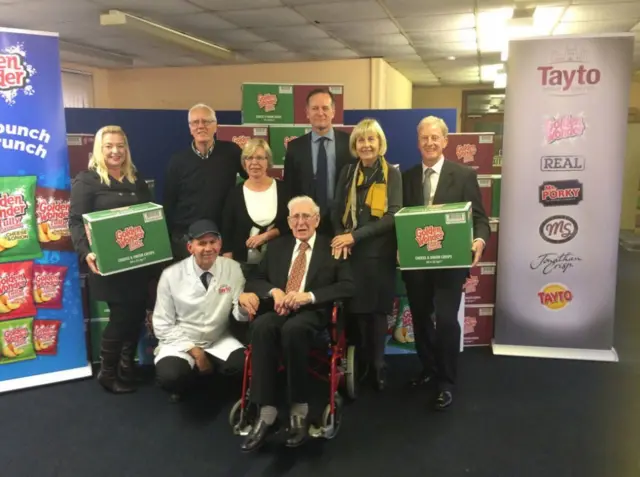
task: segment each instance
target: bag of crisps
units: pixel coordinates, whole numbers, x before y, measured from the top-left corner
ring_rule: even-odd
[[[63,300],[64,281],[68,267],[60,266],[33,264],[33,299],[37,308],[50,308],[59,309],[63,307],[62,298]]]
[[[69,227],[70,191],[40,187],[36,187],[36,203],[37,235],[42,249],[47,250],[54,250],[73,251],[73,247]]]
[[[407,297],[403,297],[400,301],[400,305],[395,328],[393,334],[393,338],[396,342],[408,344],[415,342],[413,328],[412,316]]]
[[[29,260],[42,257],[42,252],[38,241],[35,208],[35,200],[36,176],[22,176],[18,177],[0,177],[0,264],[12,261]]]
[[[0,322],[0,364],[5,364],[32,359],[36,358],[32,335],[33,318],[25,318],[15,320]]]
[[[57,352],[59,332],[61,325],[61,320],[41,320],[35,319],[33,322],[33,344],[37,355],[56,355]]]
[[[35,316],[36,310],[33,299],[32,287],[33,273],[33,262],[16,262],[10,263],[0,264],[0,321],[29,316]]]

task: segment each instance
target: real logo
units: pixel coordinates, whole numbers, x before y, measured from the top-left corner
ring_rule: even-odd
[[[556,156],[542,156],[540,162],[540,169],[544,172],[570,172],[585,171],[585,159],[583,156],[571,155],[558,155]]]
[[[564,308],[570,304],[573,300],[573,294],[565,285],[558,283],[552,283],[544,286],[537,294],[540,301],[540,304],[550,310],[556,311]]]
[[[578,205],[583,199],[583,184],[577,180],[563,180],[561,181],[545,181],[539,188],[539,201],[543,206]]]
[[[573,239],[578,234],[578,224],[573,218],[567,215],[554,215],[544,220],[539,227],[539,233],[542,238],[549,243],[558,244],[566,243]]]

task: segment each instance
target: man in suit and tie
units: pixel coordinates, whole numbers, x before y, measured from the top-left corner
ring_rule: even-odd
[[[402,273],[412,314],[416,349],[423,368],[421,374],[411,382],[412,387],[421,387],[433,382],[437,385],[436,410],[444,410],[453,403],[453,391],[456,381],[461,329],[457,317],[461,299],[463,285],[469,273],[469,269],[439,269],[430,270],[406,271]],[[473,265],[479,262],[490,233],[489,222],[483,207],[476,172],[469,167],[444,159],[443,150],[447,144],[448,128],[442,119],[430,116],[423,119],[417,127],[418,143],[422,158],[422,163],[403,173],[403,205],[412,206],[466,202],[472,202],[474,239],[472,244]],[[435,328],[431,317],[435,310]]]
[[[354,161],[349,148],[349,134],[332,127],[332,121],[335,115],[335,104],[333,94],[327,89],[315,89],[308,94],[306,112],[312,128],[311,132],[295,139],[288,144],[284,166],[284,181],[290,197],[305,195],[313,198],[319,207],[321,219],[319,232],[328,235],[333,235],[330,217],[331,206],[335,196],[335,188],[341,169],[347,164]]]
[[[246,290],[254,292],[260,297],[273,297],[273,310],[260,315],[250,325],[252,352],[252,362],[251,401],[259,406],[259,416],[241,447],[246,452],[255,450],[263,444],[277,417],[276,398],[276,377],[281,354],[286,369],[288,402],[291,404],[289,434],[286,445],[294,448],[304,443],[307,436],[308,392],[308,357],[314,337],[328,325],[332,306],[335,301],[351,297],[354,292],[354,284],[348,262],[334,259],[331,253],[331,239],[316,233],[320,221],[319,208],[309,196],[300,196],[290,200],[288,221],[293,234],[280,237],[270,243],[255,278],[247,283]]]

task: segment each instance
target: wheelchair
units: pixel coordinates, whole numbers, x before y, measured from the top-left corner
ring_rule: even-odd
[[[333,439],[337,435],[341,425],[344,402],[341,391],[351,400],[355,400],[357,396],[357,382],[356,347],[347,343],[344,321],[344,307],[342,302],[335,302],[332,308],[331,319],[328,327],[317,335],[309,357],[310,364],[308,370],[311,375],[318,379],[329,383],[329,403],[325,406],[319,425],[311,424],[309,428],[309,437],[316,438]],[[250,431],[257,412],[256,406],[250,402],[250,392],[252,372],[251,366],[252,348],[248,343],[245,353],[245,360],[242,383],[242,390],[240,399],[234,404],[229,415],[229,422],[235,435],[246,436]],[[280,365],[279,372],[285,368]]]

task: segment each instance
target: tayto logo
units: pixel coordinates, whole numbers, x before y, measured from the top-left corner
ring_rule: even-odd
[[[242,150],[248,141],[249,141],[250,137],[243,135],[239,136],[233,136],[232,138],[232,142],[236,143]]]
[[[464,144],[456,146],[456,154],[457,158],[465,163],[474,162],[476,153],[477,153],[477,149],[476,145],[472,144]]]
[[[440,226],[426,226],[425,228],[416,228],[415,239],[419,247],[427,246],[426,247],[428,251],[434,251],[442,248],[442,243],[444,239],[445,235],[443,228]]]
[[[284,144],[285,148],[288,148],[288,144],[292,141],[298,137],[299,136],[286,136],[284,139]]]
[[[558,270],[563,273],[572,268],[573,268],[576,263],[582,261],[581,258],[571,253],[546,253],[540,255],[530,263],[531,270],[540,270],[544,276],[552,272]]]
[[[568,172],[585,171],[585,158],[582,156],[564,155],[562,156],[542,156],[540,162],[540,169],[544,172]]]
[[[540,66],[536,69],[540,72],[541,85],[545,88],[558,93],[578,94],[582,94],[586,92],[587,87],[600,83],[601,77],[601,71],[596,68],[587,68],[584,64],[580,64],[577,68],[564,68],[560,65],[556,66]]]
[[[577,180],[564,180],[562,181],[545,181],[539,188],[539,202],[544,206],[576,205],[583,200],[583,184]]]
[[[586,127],[583,117],[568,115],[560,115],[547,119],[545,123],[545,139],[547,144],[553,144],[564,140],[577,138],[582,136],[586,128]]]
[[[262,109],[266,112],[271,112],[275,110],[277,105],[278,99],[276,95],[271,93],[267,94],[258,94],[257,99],[257,103],[260,109]]]
[[[560,244],[568,242],[576,236],[578,231],[578,226],[576,221],[572,217],[565,215],[554,215],[544,220],[539,227],[539,234],[547,242],[555,244]]]
[[[115,236],[116,242],[121,249],[128,247],[130,251],[133,251],[143,247],[145,234],[144,229],[140,225],[136,226],[130,226],[120,230],[120,229],[116,231]]]
[[[549,309],[556,311],[564,308],[573,301],[573,294],[565,285],[557,283],[551,283],[553,284],[548,284],[541,289],[537,294],[540,301],[540,304]]]
[[[0,95],[10,107],[15,103],[15,98],[20,90],[26,95],[32,95],[36,92],[31,84],[31,79],[36,73],[36,69],[26,61],[26,52],[22,43],[0,49]]]

